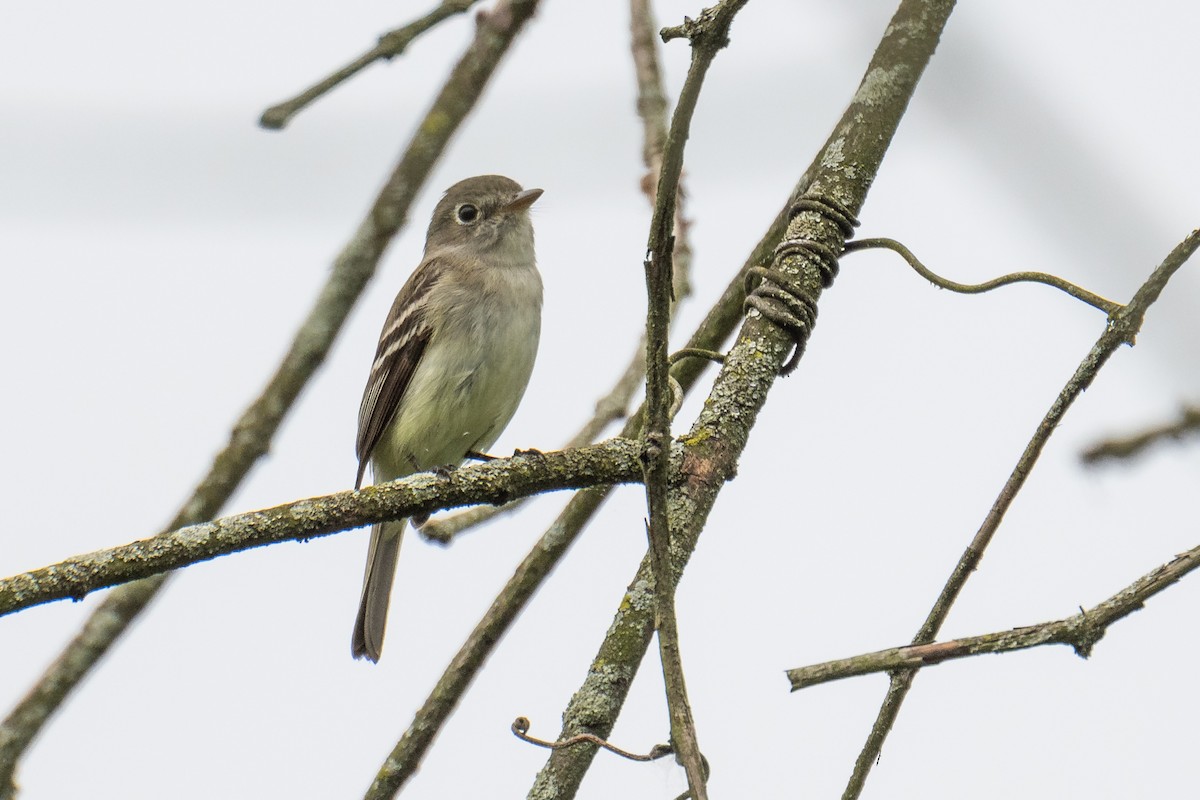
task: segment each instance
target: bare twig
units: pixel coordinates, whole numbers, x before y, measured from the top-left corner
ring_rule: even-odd
[[[465,12],[479,0],[444,0],[424,16],[402,27],[382,35],[375,46],[356,59],[292,98],[266,109],[260,117],[260,125],[264,128],[275,130],[284,128],[295,115],[315,101],[371,64],[380,60],[389,60],[402,54],[409,44],[419,36],[449,17]]]
[[[216,457],[210,471],[169,525],[171,529],[212,518],[236,488],[252,465],[266,450],[278,426],[309,377],[320,366],[347,315],[373,273],[383,251],[406,220],[411,203],[452,136],[476,102],[504,52],[533,9],[531,0],[511,0],[480,21],[475,39],[455,67],[358,231],[335,260],[333,271],[280,366],[260,397],[246,410],[234,426],[229,445]],[[11,787],[17,760],[59,706],[158,592],[164,578],[158,577],[117,589],[92,615],[82,629],[0,726],[0,797]]]
[[[898,254],[920,275],[938,287],[961,294],[981,294],[1006,285],[1024,282],[1041,283],[1058,289],[1073,297],[1110,315],[1114,314],[1121,308],[1120,304],[1113,302],[1054,275],[1029,271],[1007,274],[979,284],[962,284],[939,276],[923,265],[906,246],[892,239],[884,238],[871,238],[848,243],[844,252],[849,253],[871,249],[889,249]]]
[[[1021,489],[1050,437],[1071,405],[1091,384],[1099,370],[1122,344],[1132,345],[1149,307],[1158,297],[1168,281],[1200,244],[1200,229],[1187,236],[1152,274],[1129,302],[1112,316],[1104,332],[1085,357],[1046,413],[974,537],[960,558],[925,621],[912,641],[915,646],[932,642],[969,577],[976,568],[1009,507]],[[887,695],[865,744],[859,755],[843,798],[857,798],[916,675],[917,669],[904,669],[893,674]]]
[[[673,396],[669,382],[669,322],[671,310],[675,211],[685,146],[703,82],[716,54],[727,45],[732,20],[748,0],[726,0],[700,14],[702,19],[688,31],[693,56],[666,137],[647,246],[645,267],[648,302],[646,329],[647,353],[646,413],[643,456],[648,512],[647,528],[655,586],[656,625],[669,713],[672,742],[686,771],[692,800],[707,800],[706,778],[691,708],[688,700],[678,638],[674,579],[669,568],[671,540],[668,499],[669,448]]]
[[[845,678],[879,672],[917,669],[975,655],[1011,652],[1048,644],[1061,644],[1071,646],[1080,657],[1087,658],[1111,625],[1141,609],[1147,600],[1177,582],[1200,565],[1200,547],[1196,547],[1158,567],[1100,604],[1065,619],[950,641],[899,647],[794,669],[787,672],[792,691]]]
[[[670,365],[687,358],[697,358],[713,362],[719,364],[723,364],[725,360],[724,354],[719,352],[700,348],[683,348],[671,354],[668,360]]]
[[[1200,406],[1186,406],[1180,410],[1179,418],[1172,422],[1153,427],[1136,434],[1121,438],[1115,438],[1095,444],[1081,454],[1081,460],[1087,464],[1095,464],[1105,460],[1127,459],[1139,454],[1154,444],[1167,439],[1180,440],[1189,435],[1200,433]]]

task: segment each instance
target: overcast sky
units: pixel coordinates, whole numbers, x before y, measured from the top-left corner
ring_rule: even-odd
[[[258,114],[354,56],[429,5],[368,2],[65,3],[9,3],[0,14],[0,326],[5,365],[0,471],[6,522],[0,574],[8,575],[154,533],[174,514],[269,373],[472,29],[467,17],[445,23],[394,63],[375,66],[275,133],[257,128]],[[798,372],[774,388],[733,481],[722,494],[678,592],[684,662],[714,797],[838,797],[884,693],[886,678],[871,676],[789,694],[784,669],[908,642],[1052,400],[1105,326],[1103,315],[1045,287],[1021,286],[969,298],[934,289],[887,253],[846,258]],[[401,557],[384,657],[378,666],[351,660],[349,642],[367,541],[364,530],[222,558],[182,573],[48,727],[19,772],[24,797],[358,797],[469,630],[567,497],[557,494],[444,550],[410,534]],[[1020,269],[1045,269],[1123,301],[1200,219],[1197,7],[1182,3],[1061,2],[963,4],[954,15],[862,211],[861,234],[898,237],[941,274],[969,282]],[[494,451],[556,447],[577,428],[629,359],[644,314],[642,260],[647,224],[625,5],[546,1],[444,157],[324,366],[227,512],[247,510],[351,487],[357,405],[386,308],[420,255],[426,219],[441,190],[462,177],[494,171],[546,190],[533,215],[546,291],[542,347],[526,400]],[[1063,647],[957,662],[923,672],[868,783],[865,797],[985,798],[1183,796],[1193,787],[1197,578],[1190,577],[1114,628],[1085,663]],[[946,625],[946,638],[1070,616],[1196,543],[1200,445],[1164,444],[1129,465],[1084,470],[1077,454],[1097,439],[1163,421],[1200,396],[1200,262],[1173,279],[1133,348],[1119,352],[1059,429]],[[674,344],[683,342],[750,250],[850,99],[895,4],[753,0],[739,16],[703,92],[686,157],[696,293],[681,311]],[[552,739],[645,548],[641,490],[619,489],[504,640],[407,788],[405,797],[522,797],[546,755],[507,732],[514,716],[531,717],[534,735]],[[0,618],[0,704],[7,712],[104,595]],[[685,786],[681,769],[598,757],[580,798],[671,798]],[[642,752],[669,733],[657,661],[648,657],[612,739]],[[678,90],[688,47],[676,41],[663,51],[669,91]],[[662,25],[700,11],[699,3],[659,2]],[[710,371],[675,423],[686,431],[712,378]]]

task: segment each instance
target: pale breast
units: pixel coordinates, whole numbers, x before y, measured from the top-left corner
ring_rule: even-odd
[[[492,446],[512,417],[524,393],[534,364],[540,331],[541,285],[536,269],[496,271],[501,280],[488,280],[483,290],[492,295],[483,302],[469,294],[481,291],[479,286],[459,286],[443,295],[441,312],[443,316],[395,416],[374,453],[373,461],[376,480],[387,480],[444,465],[460,463],[468,451],[484,452]]]

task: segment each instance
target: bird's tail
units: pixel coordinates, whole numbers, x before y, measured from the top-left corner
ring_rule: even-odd
[[[390,597],[403,533],[407,520],[376,524],[372,529],[360,602],[352,638],[352,652],[355,658],[366,658],[375,663],[380,659]]]

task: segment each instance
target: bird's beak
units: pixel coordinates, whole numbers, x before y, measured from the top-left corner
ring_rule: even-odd
[[[543,190],[539,188],[534,188],[521,191],[507,203],[500,208],[501,212],[509,213],[526,210],[543,194]]]

